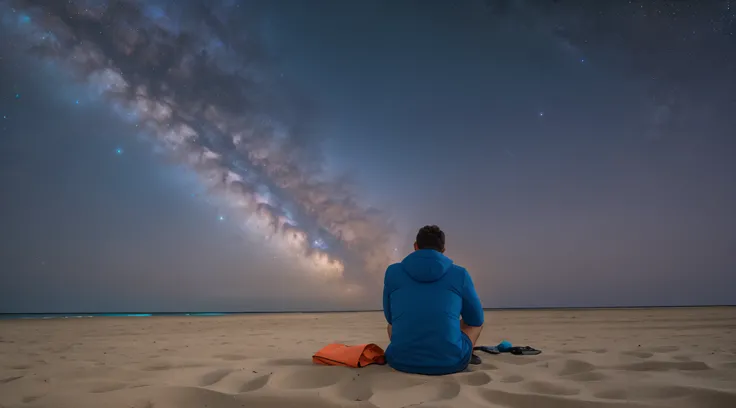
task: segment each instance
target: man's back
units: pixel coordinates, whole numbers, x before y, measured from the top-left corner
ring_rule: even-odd
[[[421,249],[412,253],[400,263],[391,265],[386,271],[383,300],[386,318],[391,327],[391,343],[386,351],[387,361],[394,368],[400,371],[423,374],[439,375],[462,371],[468,364],[472,351],[472,342],[461,330],[460,315],[468,326],[482,326],[484,317],[481,305],[468,272],[438,251],[430,249]]]

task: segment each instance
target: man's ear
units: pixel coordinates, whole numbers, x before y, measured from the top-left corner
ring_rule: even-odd
[[[444,254],[445,253],[445,249],[444,246],[440,252]]]
[[[415,251],[419,249],[417,243],[415,242],[413,246],[414,246],[414,249]]]

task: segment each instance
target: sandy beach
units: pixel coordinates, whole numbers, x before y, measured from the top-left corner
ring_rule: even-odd
[[[372,366],[360,369],[314,366],[310,355],[332,341],[349,344],[371,343],[386,347],[385,324],[381,313],[246,315],[215,317],[138,317],[0,321],[0,407],[107,408],[374,407],[489,407],[528,408],[633,407],[736,408],[736,308],[521,311],[488,312],[481,344],[494,345],[505,338],[516,345],[531,345],[544,351],[538,356],[490,355],[479,353],[484,362],[463,373],[441,377],[423,377],[396,372],[387,366]]]

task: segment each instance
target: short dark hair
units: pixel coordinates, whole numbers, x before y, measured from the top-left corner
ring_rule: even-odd
[[[432,249],[438,251],[444,251],[445,247],[445,233],[436,225],[428,225],[421,228],[418,232],[416,238],[416,242],[418,249]]]

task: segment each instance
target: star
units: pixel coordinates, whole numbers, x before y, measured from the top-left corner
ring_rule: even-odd
[[[225,220],[225,217],[221,215],[219,217],[218,215],[218,220],[223,221]]]
[[[544,115],[544,112],[539,112],[538,116],[541,117],[545,116]]]
[[[20,99],[20,97],[21,97],[19,93],[16,93],[15,95],[15,99]]]
[[[124,151],[123,150],[122,148],[117,148],[115,151],[116,154],[118,155],[122,155]]]
[[[75,104],[79,105],[79,100],[77,100],[76,99]]]

